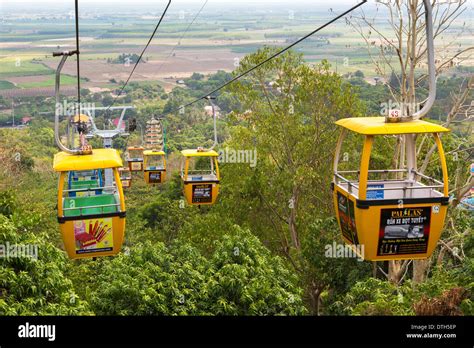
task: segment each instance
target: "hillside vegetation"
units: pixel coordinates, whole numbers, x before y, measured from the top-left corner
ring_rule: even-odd
[[[56,219],[57,174],[52,171],[52,158],[56,151],[51,115],[38,115],[29,127],[21,129],[0,129],[0,243],[37,245],[38,259],[0,258],[0,315],[415,315],[419,314],[474,315],[472,275],[474,271],[473,215],[459,206],[450,208],[440,244],[431,258],[425,281],[412,282],[412,267],[397,285],[387,279],[388,263],[373,263],[352,258],[330,258],[325,255],[326,246],[343,242],[333,212],[331,188],[333,151],[338,133],[334,122],[340,118],[379,114],[381,104],[390,97],[384,85],[370,86],[359,76],[342,76],[333,72],[326,61],[310,67],[298,53],[288,52],[260,68],[247,79],[234,84],[216,99],[222,114],[218,121],[219,149],[256,150],[257,160],[255,167],[245,163],[221,163],[221,192],[216,206],[199,208],[184,205],[178,173],[179,149],[212,144],[212,119],[204,113],[204,101],[186,109],[184,113],[170,113],[165,120],[169,173],[167,182],[161,187],[147,187],[139,174],[134,175],[133,187],[126,192],[127,219],[125,244],[119,256],[88,260],[67,260]],[[122,103],[132,102],[138,107],[129,117],[142,124],[151,117],[176,108],[229,79],[233,74],[221,72],[208,76],[197,74],[185,80],[187,88],[177,87],[169,95],[157,84],[132,84],[126,88]],[[459,124],[443,137],[453,187],[467,179],[470,142],[465,125]],[[374,155],[374,168],[390,168],[395,139],[387,136],[378,142]],[[440,122],[449,108],[449,83],[457,83],[454,77],[440,87],[439,99],[430,117]],[[29,98],[19,106],[18,112],[53,111],[54,101],[46,98]],[[236,72],[243,71],[273,53],[275,49],[267,47],[245,57]],[[107,106],[111,102],[109,94],[84,92],[85,101]],[[140,144],[138,130],[127,139],[119,138],[113,144],[122,153],[127,146]],[[350,164],[357,166],[358,142],[351,139]],[[437,161],[431,161],[426,172],[436,177],[441,173]],[[96,120],[100,127],[106,121],[101,114]],[[426,143],[419,153],[422,158],[430,144]],[[90,142],[97,148],[101,142],[95,139]]]

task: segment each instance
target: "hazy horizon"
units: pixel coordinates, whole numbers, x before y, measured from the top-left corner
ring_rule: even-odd
[[[310,6],[312,11],[326,11],[330,8],[336,9],[343,8],[347,8],[356,5],[361,0],[339,0],[336,2],[330,2],[322,0],[241,0],[237,2],[234,0],[207,0],[206,9],[219,8],[253,7],[258,8],[265,7],[268,9],[276,8],[297,9],[306,9]],[[166,6],[167,0],[140,0],[136,1],[124,0],[80,0],[79,3],[80,10],[84,11],[99,10],[105,13],[119,11],[123,9],[138,11],[156,11],[160,10]],[[51,0],[43,1],[21,0],[2,0],[0,3],[0,11],[16,11],[29,12],[33,11],[48,12],[66,11],[74,8],[74,0]],[[189,8],[200,8],[205,2],[205,0],[172,0],[170,7],[170,11],[178,9]]]
[[[246,11],[253,10],[274,12],[287,11],[293,11],[295,16],[308,12],[319,13],[329,13],[330,9],[336,12],[343,11],[361,2],[361,0],[339,0],[330,2],[325,0],[230,0],[205,0],[172,0],[168,13],[173,13],[180,11],[196,11],[206,2],[203,13],[241,8]],[[135,1],[125,0],[79,0],[80,15],[86,13],[105,14],[126,12],[131,13],[153,13],[160,14],[166,5],[168,0],[139,0]],[[44,1],[24,0],[0,0],[0,16],[6,16],[10,14],[49,14],[54,15],[74,10],[74,0],[48,0]],[[461,16],[473,19],[474,7],[474,0],[468,0],[466,10]],[[360,8],[369,13],[376,10],[376,0],[370,0]]]

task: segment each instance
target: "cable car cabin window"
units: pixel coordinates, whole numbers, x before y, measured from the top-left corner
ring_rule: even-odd
[[[214,181],[218,180],[217,174],[214,161],[215,161],[215,157],[189,157],[188,175],[187,178],[188,181]]]
[[[442,165],[438,149],[436,149],[428,160],[428,164],[423,172],[425,176],[431,179],[431,181],[424,177],[418,178],[418,180],[422,179],[422,182],[428,185],[432,185],[436,183],[432,180],[435,180],[440,183],[443,181]],[[419,134],[417,141],[417,149],[421,149],[420,154],[418,157],[418,163],[417,163],[419,171],[422,169],[427,152],[436,144],[433,137],[429,134],[426,134],[426,138],[423,139],[424,135]],[[442,194],[443,191],[442,188],[438,188],[435,190]],[[448,157],[446,155],[446,160]]]
[[[164,170],[164,157],[161,155],[147,155],[146,168],[144,169],[149,170]]]
[[[70,171],[68,177],[69,177],[71,181],[91,180],[96,180],[99,178],[99,174],[97,170],[88,170],[84,171]]]
[[[122,167],[124,168],[119,168],[119,172],[120,178],[122,181],[125,180],[130,180],[132,179],[131,172],[128,167]]]
[[[373,135],[371,148],[365,150],[369,156],[369,166],[365,198],[359,197],[360,168],[356,167],[362,162],[363,147],[367,145],[366,136],[351,132],[346,132],[342,144],[338,159],[335,175],[335,184],[357,199],[372,200],[382,200],[418,198],[428,198],[443,197],[443,189],[442,174],[439,156],[439,152],[434,153],[430,164],[431,172],[422,173],[418,170],[408,170],[406,161],[401,169],[392,169],[395,162],[400,156],[396,151],[399,138],[393,135]],[[417,139],[418,147],[424,136],[424,148],[429,149],[434,142],[432,134],[418,134]],[[418,163],[419,169],[423,163]]]
[[[338,169],[340,173],[344,173],[343,175],[349,180],[356,182],[359,179],[358,174],[359,169],[359,165],[361,158],[363,146],[363,137],[355,133],[347,133],[342,144],[339,158]]]
[[[68,182],[72,172],[64,176],[66,181],[64,187],[67,188],[63,190],[63,217],[71,217],[94,216],[103,214],[120,212],[120,199],[118,190],[115,184],[115,180],[113,176],[108,176],[108,180],[83,180]],[[101,169],[96,171],[99,179],[106,177],[106,171],[112,171],[112,169]],[[105,181],[110,181],[107,185]]]
[[[68,182],[64,186],[70,190],[68,194],[72,197],[77,197],[97,195],[102,193],[102,190],[100,188],[103,184],[103,175],[102,171],[98,170],[88,170],[86,171],[70,171],[66,177]]]
[[[122,187],[125,188],[130,188],[131,186],[132,177],[130,169],[127,167],[123,167],[118,169],[121,182],[122,182]]]
[[[128,148],[128,155],[127,160],[130,161],[143,161],[143,153],[144,149],[142,148]]]

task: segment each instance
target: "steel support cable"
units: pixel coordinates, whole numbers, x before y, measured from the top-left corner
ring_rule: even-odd
[[[81,106],[80,75],[80,60],[79,55],[80,57],[79,44],[79,27],[78,0],[75,0],[75,25],[76,48],[77,56],[76,54],[77,76],[77,104],[79,119],[79,123],[80,121]]]
[[[266,63],[292,48],[293,47],[336,21],[361,6],[367,2],[367,0],[364,0],[359,3],[319,27],[276,53],[254,66],[216,88],[210,91],[204,95],[186,104],[182,105],[175,109],[169,111],[162,114],[162,117],[175,112],[183,109],[194,104],[199,101],[208,97],[248,74]]]
[[[208,2],[208,0],[205,0],[203,4],[194,17],[190,23],[189,23],[181,37],[179,39],[176,45],[173,46],[173,48],[168,55],[158,67],[156,72],[159,72],[164,64],[171,56],[175,51],[177,47],[177,46],[181,44],[181,42],[186,35],[190,28],[194,23],[195,21],[199,16],[202,11]]]
[[[415,120],[423,118],[430,110],[433,105],[436,98],[436,70],[434,54],[434,42],[433,29],[432,6],[430,0],[423,0],[424,5],[425,9],[425,25],[426,35],[427,55],[428,65],[429,87],[429,93],[428,97],[424,103],[422,109],[412,115],[413,119]]]
[[[126,81],[121,88],[119,92],[105,111],[106,112],[112,107],[117,99],[123,92],[125,88],[129,82],[132,76],[143,56],[146,50],[150,44],[166,13],[171,3],[171,0],[168,0],[168,3],[159,20],[156,26],[147,43],[142,51]]]
[[[86,149],[88,146],[87,142],[84,136],[84,132],[86,131],[86,126],[81,121],[81,95],[80,72],[80,60],[79,37],[79,5],[78,0],[75,0],[75,28],[76,50],[76,57],[77,79],[77,99],[76,110],[78,117],[77,127],[79,135],[79,141],[81,149]],[[74,144],[70,145],[74,147]],[[71,130],[74,132],[74,129]]]
[[[78,0],[75,0],[75,8],[76,50],[71,52],[67,51],[63,52],[53,52],[53,57],[59,56],[63,57],[56,72],[56,80],[55,87],[56,103],[59,104],[59,96],[60,72],[68,56],[75,54],[77,54],[77,66],[78,110],[78,121],[81,146],[81,150],[72,150],[65,147],[61,142],[59,136],[59,116],[57,112],[55,114],[55,139],[60,149],[66,152],[74,154],[81,154],[88,153],[90,149],[84,136],[83,137],[84,130],[81,126],[81,118],[80,114],[81,110],[80,103],[81,105],[80,92],[80,72],[79,49],[79,29]],[[122,87],[119,93],[105,111],[108,111],[114,104],[116,100],[122,93],[124,89],[130,80],[143,55],[151,42],[167,11],[172,1],[168,0],[168,3],[157,24],[145,47],[141,53],[130,74],[125,83]]]

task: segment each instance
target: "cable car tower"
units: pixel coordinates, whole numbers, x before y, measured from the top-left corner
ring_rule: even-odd
[[[124,124],[124,118],[126,111],[130,109],[134,109],[134,106],[118,106],[114,107],[112,106],[110,107],[99,107],[87,108],[83,109],[90,118],[92,129],[86,136],[87,139],[93,138],[95,136],[102,138],[104,148],[111,148],[113,139],[118,135],[126,137],[130,135],[125,129]],[[116,127],[111,129],[98,129],[95,122],[94,117],[95,111],[100,111],[105,109],[105,111],[112,110],[122,110],[118,123]]]
[[[103,148],[112,148],[113,138],[120,135],[125,137],[129,136],[129,133],[125,131],[125,127],[122,127],[124,118],[126,111],[130,109],[134,109],[134,106],[119,106],[115,107],[102,107],[84,108],[83,110],[87,115],[91,123],[91,130],[85,135],[86,139],[90,139],[96,136],[100,137],[103,142]],[[95,111],[100,111],[103,110],[122,110],[118,123],[116,127],[111,129],[98,129],[94,120]],[[105,170],[105,182],[106,186],[112,186],[113,180],[113,175],[111,170]]]
[[[166,177],[166,161],[164,149],[164,129],[162,119],[156,119],[153,116],[151,120],[147,121],[145,135],[145,143],[144,145],[146,150],[143,153],[144,162],[143,166],[145,183],[149,184],[154,184],[163,183]]]

